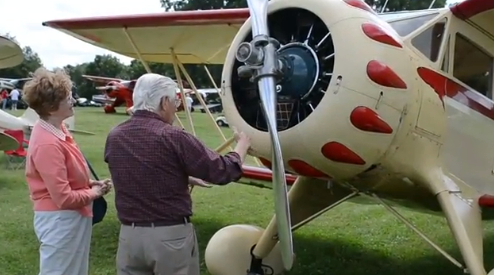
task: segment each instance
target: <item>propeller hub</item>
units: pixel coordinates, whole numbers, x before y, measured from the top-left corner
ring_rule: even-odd
[[[311,93],[317,83],[319,72],[319,65],[316,54],[311,48],[300,42],[293,42],[295,43],[290,43],[280,48],[278,52],[278,56],[283,65],[282,68],[283,76],[279,84],[281,88],[279,95],[287,96],[302,99]]]

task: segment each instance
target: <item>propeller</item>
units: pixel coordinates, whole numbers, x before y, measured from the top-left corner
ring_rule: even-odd
[[[244,42],[239,45],[236,54],[236,59],[245,64],[238,68],[239,75],[253,70],[253,79],[257,82],[264,115],[266,120],[271,141],[272,150],[273,191],[275,206],[275,212],[282,259],[285,270],[291,270],[293,263],[293,244],[286,182],[285,171],[279,138],[277,129],[276,112],[277,102],[276,89],[275,85],[276,81],[275,77],[281,73],[282,65],[277,55],[277,50],[280,44],[274,39],[269,37],[269,33],[267,21],[268,0],[247,0],[251,18],[253,38],[251,42]]]

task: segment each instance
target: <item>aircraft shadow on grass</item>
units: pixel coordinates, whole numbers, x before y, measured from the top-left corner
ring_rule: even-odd
[[[323,239],[319,237],[308,237],[295,233],[294,241],[296,257],[296,262],[291,272],[286,273],[292,275],[326,275],[330,274],[347,275],[367,275],[371,274],[388,275],[419,275],[439,274],[460,275],[464,273],[433,249],[424,250],[424,254],[421,258],[401,259],[367,247],[365,243],[350,244],[340,239],[332,237],[327,237]],[[210,238],[225,225],[213,219],[194,218],[193,222],[196,229],[200,248],[202,274],[208,274],[204,262],[204,251]],[[110,221],[106,220],[94,227],[93,238],[97,236],[104,242],[114,242],[114,252],[105,251],[97,252],[100,246],[108,247],[108,244],[101,244],[93,240],[92,249],[95,253],[116,253],[119,225],[115,220]],[[494,235],[485,236],[484,249],[484,256],[486,263],[494,257]],[[452,240],[453,248],[445,250],[457,259],[461,259],[459,251]],[[494,265],[487,263],[486,268],[490,269]],[[414,234],[404,230],[403,234]],[[330,227],[327,235],[331,235]],[[394,241],[389,238],[389,242]]]

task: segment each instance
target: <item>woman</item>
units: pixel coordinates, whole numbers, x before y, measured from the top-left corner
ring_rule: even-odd
[[[6,108],[7,103],[8,93],[6,89],[2,89],[2,91],[0,93],[0,102],[2,106],[2,110],[5,110]]]
[[[31,81],[27,82],[24,87],[24,100],[40,117],[32,129],[26,164],[26,177],[34,207],[34,229],[40,243],[40,274],[61,275],[88,275],[88,262],[92,229],[92,201],[108,193],[112,183],[108,180],[98,182],[90,180],[87,164],[77,145],[62,122],[74,114],[73,107],[74,100],[71,95],[71,79],[62,71],[51,72],[41,67],[34,74]]]

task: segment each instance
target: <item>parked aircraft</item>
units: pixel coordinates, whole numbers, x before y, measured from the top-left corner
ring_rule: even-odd
[[[125,104],[127,114],[132,114],[132,109],[133,105],[132,94],[135,83],[135,80],[126,80],[115,78],[97,76],[85,75],[81,75],[85,78],[96,83],[103,85],[95,88],[101,91],[104,93],[105,100],[99,101],[98,102],[105,104],[104,109],[104,113],[115,113],[116,109],[115,108]]]
[[[272,181],[275,204],[275,214],[266,229],[248,225],[229,225],[214,234],[206,249],[205,259],[209,272],[214,275],[275,274],[291,269],[294,261],[292,232],[342,202],[375,203],[383,205],[459,268],[473,275],[487,275],[483,260],[482,219],[493,219],[494,109],[493,93],[494,19],[494,0],[467,0],[448,8],[378,14],[361,0],[272,0],[248,0],[249,9],[231,9],[61,20],[43,23],[94,45],[147,62],[207,64],[224,64],[220,94],[228,123],[251,136],[253,153],[272,169],[272,174],[265,169],[245,169],[246,177]],[[445,215],[464,261],[456,260],[398,214],[393,205],[428,213]],[[285,177],[285,170],[299,177]],[[293,185],[288,192],[285,182]]]
[[[39,117],[30,107],[19,118],[4,111],[0,110],[0,151],[14,150],[18,148],[18,143],[16,139],[3,131],[8,130],[23,130],[27,139],[29,138],[30,130]],[[0,68],[7,68],[19,65],[23,60],[23,53],[21,48],[14,42],[6,37],[0,36]],[[64,121],[67,127],[71,132],[92,135],[93,133],[77,130],[75,130],[74,115]]]
[[[21,78],[17,79],[5,78],[0,78],[0,89],[7,89],[11,90],[16,88],[18,89],[22,89],[22,88],[26,82],[30,80],[32,78]]]
[[[133,104],[132,95],[136,80],[126,80],[115,78],[86,75],[82,75],[87,79],[102,85],[95,88],[104,92],[104,96],[97,96],[93,97],[93,100],[107,105],[104,107],[105,113],[115,113],[116,111],[115,107],[120,106],[125,103],[127,113],[131,114],[133,109],[132,108]],[[204,100],[211,94],[218,94],[216,89],[198,89]],[[193,108],[198,109],[203,109],[197,101],[195,94],[195,92],[190,89],[186,89],[185,94],[191,94],[194,100],[194,104]],[[213,104],[207,104],[208,108],[213,109],[222,105],[214,102]],[[181,98],[180,90],[177,90],[177,98]],[[183,104],[178,107],[178,111],[183,111]],[[188,83],[184,81],[184,86],[188,88]]]

